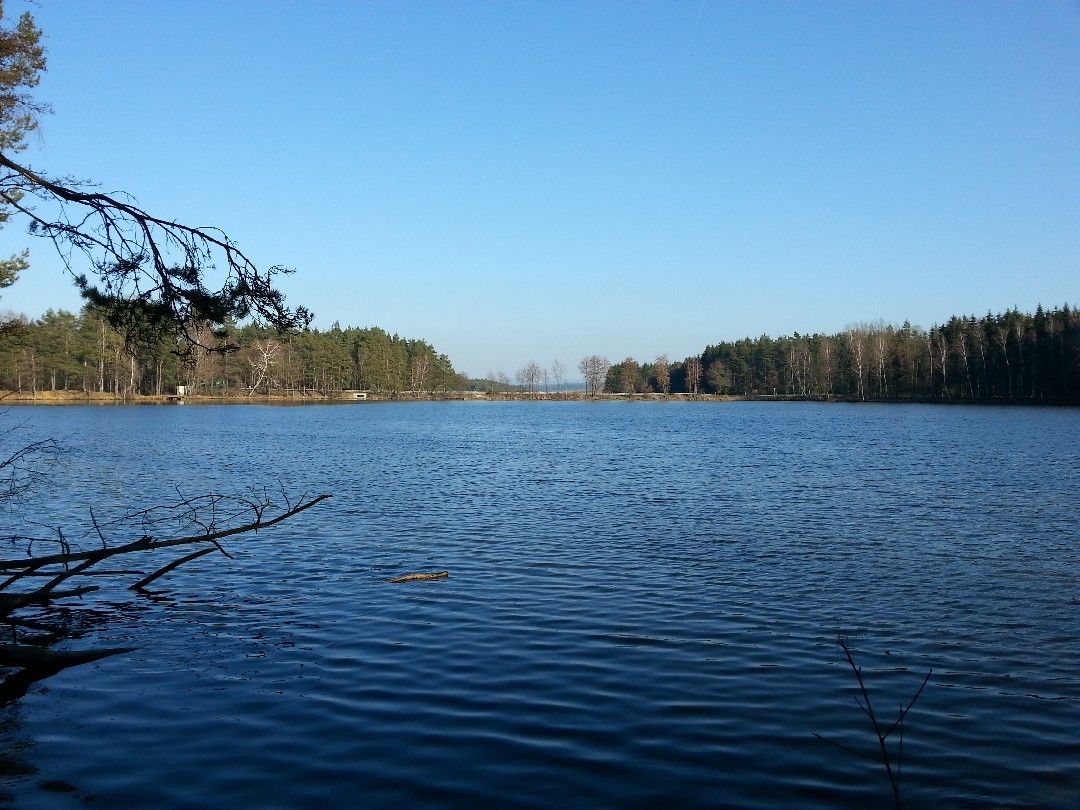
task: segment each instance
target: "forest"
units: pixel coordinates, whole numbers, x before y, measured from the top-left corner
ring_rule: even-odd
[[[118,397],[169,394],[182,384],[191,395],[225,397],[288,394],[329,395],[342,390],[360,389],[393,394],[460,389],[466,385],[447,357],[424,340],[406,339],[377,328],[342,328],[337,322],[328,330],[306,329],[283,333],[255,322],[240,326],[227,321],[223,329],[213,329],[207,324],[193,324],[189,330],[196,342],[184,342],[173,332],[154,332],[124,339],[103,313],[88,305],[79,314],[51,309],[35,321],[20,317],[5,322],[0,330],[0,389],[19,392],[68,391],[108,393]]]
[[[901,400],[1053,403],[1080,404],[1080,310],[1065,305],[1048,311],[1039,306],[1032,315],[1014,310],[981,318],[954,316],[944,324],[925,330],[906,323],[899,327],[882,323],[854,325],[840,333],[749,338],[707,346],[701,355],[670,364],[664,355],[647,364],[628,358],[607,368],[604,389],[607,393],[668,392],[856,400],[897,401]]]
[[[925,330],[908,324],[863,323],[838,333],[749,338],[707,346],[701,354],[675,363],[662,356],[649,363],[629,357],[614,365],[594,354],[579,365],[589,393],[673,393],[880,401],[958,401],[1080,404],[1080,310],[1066,305],[1055,309],[950,318],[945,324]],[[449,359],[424,340],[403,338],[376,327],[295,330],[283,333],[266,325],[226,323],[224,330],[196,324],[189,328],[195,343],[168,332],[125,340],[103,312],[88,304],[79,314],[51,309],[37,319],[14,318],[0,326],[0,389],[20,392],[73,391],[121,396],[170,394],[183,384],[191,395],[231,397],[261,395],[330,395],[343,390],[366,390],[390,395],[457,390],[514,390],[508,380],[472,380],[456,372]],[[519,392],[564,391],[562,365],[549,372],[532,363],[517,374]]]

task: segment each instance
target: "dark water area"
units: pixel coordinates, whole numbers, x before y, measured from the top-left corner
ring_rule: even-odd
[[[296,494],[331,492],[334,499],[272,530],[226,544],[235,561],[211,554],[157,583],[151,596],[108,590],[77,618],[83,635],[66,646],[137,646],[136,652],[63,672],[0,711],[0,796],[14,806],[266,807],[345,806],[872,807],[892,801],[882,768],[814,738],[815,732],[873,757],[876,744],[835,637],[847,634],[880,714],[891,719],[932,667],[931,681],[904,724],[903,796],[911,807],[1076,807],[1080,793],[1080,411],[1063,409],[766,403],[614,403],[405,403],[333,406],[20,409],[7,417],[78,448],[21,516],[3,515],[5,533],[32,520],[82,533],[92,505],[96,516],[205,491],[237,492],[254,483]],[[449,569],[448,580],[387,585],[397,574]]]

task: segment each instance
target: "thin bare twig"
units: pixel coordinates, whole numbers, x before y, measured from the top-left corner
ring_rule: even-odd
[[[220,549],[220,547],[214,548],[203,548],[177,559],[162,567],[130,586],[130,590],[141,590],[154,581],[180,566]]]
[[[851,671],[854,676],[858,687],[855,702],[870,721],[877,742],[878,756],[871,756],[847,747],[818,733],[812,733],[815,737],[849,754],[880,763],[883,767],[889,782],[896,808],[901,808],[900,777],[904,747],[904,720],[923,692],[933,672],[929,671],[906,706],[899,704],[897,720],[884,731],[874,710],[869,691],[865,682],[861,667],[857,665],[850,647],[842,633],[838,633],[837,642]],[[887,741],[890,735],[897,730],[901,731],[897,755],[895,761],[891,755]]]
[[[90,559],[99,560],[121,554],[156,550],[178,546],[204,542],[209,543],[229,537],[270,527],[306,510],[331,497],[328,493],[299,503],[294,507],[270,519],[264,519],[261,512],[255,520],[243,525],[212,532],[156,541],[153,537],[145,536],[126,544],[88,551],[76,551],[33,558],[0,560],[0,571],[19,570],[29,565],[55,565]]]
[[[73,550],[60,531],[56,540],[63,552],[37,556],[33,554],[34,544],[43,538],[28,538],[27,557],[0,560],[0,571],[11,573],[0,586],[0,620],[10,626],[12,637],[11,644],[0,644],[0,671],[13,668],[23,670],[0,681],[0,701],[24,694],[28,685],[61,669],[127,650],[54,651],[41,647],[18,643],[16,628],[53,631],[48,626],[17,614],[30,606],[46,607],[60,600],[76,598],[98,590],[98,585],[78,585],[68,588],[60,588],[65,583],[82,576],[144,574],[130,569],[91,570],[101,562],[119,555],[151,553],[175,547],[194,545],[201,547],[162,566],[139,579],[131,588],[139,591],[178,567],[214,552],[231,557],[221,544],[222,539],[269,528],[302,512],[329,498],[328,494],[289,500],[287,508],[271,516],[272,501],[254,493],[250,496],[230,497],[214,494],[190,498],[180,497],[179,501],[142,510],[134,514],[134,524],[148,530],[163,528],[172,520],[199,531],[184,536],[158,539],[148,533],[126,543],[109,544],[106,528],[116,528],[118,521],[101,521],[92,513],[93,533],[102,546],[85,550]],[[47,578],[41,586],[15,592],[8,589],[26,578]],[[245,514],[248,519],[239,525],[227,525]],[[210,517],[204,519],[200,513],[205,509]]]

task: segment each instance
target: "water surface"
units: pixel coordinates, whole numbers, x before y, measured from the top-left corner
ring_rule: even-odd
[[[819,741],[814,732],[871,755],[875,745],[835,640],[838,630],[849,636],[881,714],[893,716],[932,666],[931,682],[905,724],[902,786],[910,806],[1072,807],[1080,796],[1080,461],[1080,411],[1055,409],[768,403],[569,403],[551,402],[21,409],[8,416],[77,447],[28,518],[78,534],[89,516],[207,491],[238,491],[253,484],[297,494],[332,492],[333,500],[265,533],[228,543],[234,562],[212,554],[158,583],[149,597],[109,591],[77,619],[86,634],[68,646],[135,645],[139,651],[60,674],[0,712],[0,790],[18,806],[439,806],[512,806],[865,807],[889,801],[888,784],[876,766]],[[450,579],[406,585],[385,584],[396,574],[446,569]]]

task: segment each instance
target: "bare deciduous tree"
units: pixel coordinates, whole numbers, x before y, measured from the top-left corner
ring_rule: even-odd
[[[968,338],[966,326],[962,323],[958,325],[955,343],[964,371],[965,377],[969,391],[969,397],[973,402],[975,398],[971,374],[968,346]]]
[[[830,342],[826,340],[823,344],[822,349],[821,363],[822,367],[822,374],[824,382],[824,392],[827,397],[831,398],[833,395],[833,380],[834,370],[832,350]]]
[[[880,324],[875,327],[873,335],[873,347],[879,398],[884,398],[888,396],[889,390],[887,371],[887,365],[889,357],[890,328]]]
[[[562,394],[563,382],[565,374],[565,367],[557,358],[553,362],[550,370],[551,378],[557,391]]]
[[[536,393],[538,390],[544,374],[543,368],[533,360],[516,372],[515,377],[520,388],[523,392]]]
[[[656,379],[658,387],[663,394],[667,395],[670,391],[670,360],[666,354],[661,354],[655,360],[653,364],[653,374]]]
[[[248,349],[247,358],[251,371],[251,381],[249,396],[264,388],[267,395],[274,388],[280,385],[277,375],[279,368],[283,345],[277,340],[267,338],[254,341]]]
[[[686,378],[686,391],[696,396],[703,372],[700,358],[692,357],[685,360]]]
[[[950,397],[948,385],[948,365],[949,349],[947,337],[941,328],[931,328],[928,337],[932,353],[935,348],[937,349],[942,382],[942,395],[946,398]]]
[[[410,363],[410,371],[411,389],[414,394],[427,390],[427,385],[428,377],[431,367],[431,358],[429,354],[425,353],[420,353],[413,357]]]
[[[527,366],[527,377],[529,382],[530,390],[535,393],[540,390],[543,382],[545,371],[537,362],[531,361]]]
[[[866,367],[865,356],[866,332],[862,326],[852,325],[846,330],[846,338],[849,350],[851,354],[852,369],[856,377],[856,389],[859,400],[865,400],[866,391],[865,386]]]
[[[584,358],[580,362],[578,367],[583,376],[586,386],[586,394],[593,396],[602,391],[611,365],[607,358],[595,354]]]

